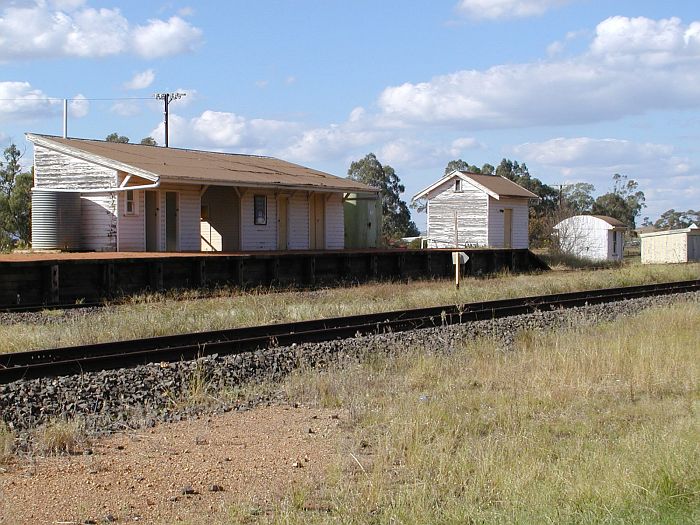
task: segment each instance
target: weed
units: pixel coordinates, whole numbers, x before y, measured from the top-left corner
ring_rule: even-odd
[[[37,429],[34,442],[38,452],[42,454],[75,454],[87,441],[86,434],[83,421],[75,419],[56,419]]]
[[[12,457],[15,446],[15,435],[13,431],[9,429],[4,422],[0,421],[0,464],[7,463]]]
[[[700,371],[697,338],[700,307],[696,302],[677,306],[651,309],[631,318],[595,326],[582,326],[551,333],[529,331],[516,338],[515,352],[500,352],[494,340],[467,341],[463,349],[447,354],[427,354],[421,349],[323,372],[301,371],[287,380],[287,394],[305,402],[323,405],[331,398],[333,405],[356,411],[349,423],[352,436],[343,446],[337,479],[329,478],[317,494],[290,493],[272,523],[650,523],[696,523],[700,515],[700,423],[697,417]],[[333,501],[334,514],[310,513],[300,500]]]

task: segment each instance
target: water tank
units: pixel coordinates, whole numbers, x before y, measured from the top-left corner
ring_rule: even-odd
[[[32,249],[49,249],[76,250],[80,249],[81,200],[79,192],[61,192],[32,188]]]

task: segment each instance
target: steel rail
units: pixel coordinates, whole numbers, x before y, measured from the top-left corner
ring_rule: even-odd
[[[272,346],[288,346],[296,343],[329,341],[357,336],[441,326],[474,321],[499,318],[538,311],[597,304],[647,296],[700,291],[700,280],[687,281],[575,292],[405,310],[278,324],[229,329],[88,345],[4,354],[0,354],[0,384],[18,380],[128,367],[151,362],[169,362],[213,355],[238,354]]]

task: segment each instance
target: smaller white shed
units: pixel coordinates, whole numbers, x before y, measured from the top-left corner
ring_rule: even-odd
[[[485,247],[515,249],[529,249],[528,229],[529,213],[529,203],[538,201],[538,196],[503,176],[479,174],[455,170],[435,182],[414,196],[413,202],[424,199],[427,204],[427,237],[428,247]]]
[[[563,220],[554,226],[560,247],[563,252],[579,257],[595,261],[616,260],[622,260],[624,245],[624,233],[628,228],[623,222],[611,217],[599,215],[577,215]]]
[[[640,234],[641,242],[641,260],[643,264],[666,263],[682,263],[694,261],[700,261],[700,228],[693,223],[689,228],[652,232]]]

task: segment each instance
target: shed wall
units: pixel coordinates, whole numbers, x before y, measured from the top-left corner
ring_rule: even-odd
[[[681,263],[688,262],[689,251],[689,236],[687,232],[678,232],[661,235],[647,236],[641,237],[641,259],[643,264],[666,263]],[[692,242],[693,248],[695,248],[695,238]],[[699,240],[700,236],[692,236]]]
[[[241,247],[243,251],[268,250],[277,250],[277,204],[275,194],[269,191],[251,189],[244,194],[241,199]],[[267,223],[264,225],[258,225],[254,224],[254,195],[263,195],[267,197]]]
[[[623,251],[622,234],[617,231],[619,243],[617,254],[613,255],[613,243],[611,226],[607,222],[592,216],[574,216],[560,222],[557,228],[562,250],[575,256],[595,261],[621,259]]]
[[[36,187],[48,187],[60,189],[88,189],[111,188],[117,186],[117,171],[113,169],[104,167],[51,150],[44,147],[34,145],[34,166],[35,170],[34,183]]]
[[[430,246],[437,247],[450,247],[455,245],[455,214],[457,214],[458,241],[460,246],[486,246],[488,242],[488,195],[465,181],[462,185],[462,191],[457,193],[454,189],[454,179],[450,179],[428,194],[427,225],[427,234]]]
[[[134,201],[135,209],[133,214],[127,215],[126,210],[126,192],[121,192],[117,193],[118,214],[119,219],[118,230],[118,251],[145,251],[146,244],[145,233],[145,192],[136,190],[134,193]]]
[[[501,199],[497,200],[492,197],[488,196],[488,245],[495,248],[504,248],[504,222],[505,214],[499,210],[512,209],[512,223],[511,236],[512,248],[517,249],[525,249],[529,248],[529,216],[528,203],[527,199],[519,199],[502,197]]]
[[[81,195],[81,248],[90,251],[116,251],[117,247],[117,198],[115,193],[94,194],[96,193]]]

